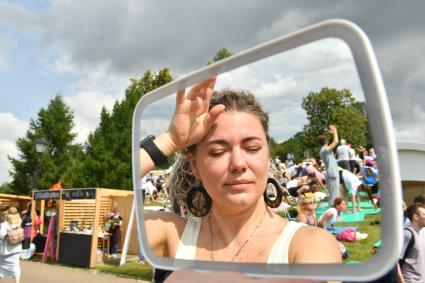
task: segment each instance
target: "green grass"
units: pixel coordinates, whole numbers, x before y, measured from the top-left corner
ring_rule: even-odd
[[[381,219],[379,214],[374,215],[365,215],[365,222],[348,223],[338,224],[338,226],[359,226],[357,229],[359,232],[368,234],[368,238],[359,241],[349,242],[343,242],[349,253],[349,257],[344,262],[359,261],[364,262],[369,260],[373,255],[373,247],[376,242],[381,239],[381,232],[380,225],[370,225],[371,222]]]
[[[152,271],[152,267],[148,263],[139,261],[129,261],[120,267],[118,261],[112,261],[97,265],[95,269],[101,272],[112,274],[122,277],[128,278],[132,278],[141,280],[152,281],[153,274]]]

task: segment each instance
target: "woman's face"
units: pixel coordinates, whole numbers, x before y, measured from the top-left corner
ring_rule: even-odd
[[[346,201],[342,201],[339,205],[336,206],[336,209],[340,212],[342,212],[346,210],[347,209],[347,205]]]
[[[259,202],[266,187],[268,172],[269,150],[265,132],[258,118],[252,114],[244,112],[231,111],[233,112],[225,112],[220,115],[211,129],[201,142],[197,144],[195,152],[190,158],[193,173],[197,178],[201,180],[208,193],[213,200],[213,204],[223,207],[234,208],[241,208],[249,206]]]
[[[304,201],[302,205],[303,205],[303,209],[306,211],[310,211],[308,212],[314,211],[315,207],[315,206],[312,200],[308,200]]]

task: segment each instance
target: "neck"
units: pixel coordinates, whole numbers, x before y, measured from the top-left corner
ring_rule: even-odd
[[[241,211],[229,211],[213,204],[211,211],[211,221],[216,239],[221,242],[226,246],[233,241],[244,240],[260,222],[265,217],[267,217],[266,205],[261,198],[260,201],[254,206]]]
[[[410,227],[418,233],[420,232],[418,231],[420,231],[422,227],[419,226],[419,224],[418,226],[416,222],[413,222]]]

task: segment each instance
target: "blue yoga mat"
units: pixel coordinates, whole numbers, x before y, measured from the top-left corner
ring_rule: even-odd
[[[329,229],[327,230],[333,234],[337,234],[336,235],[340,234],[340,232],[346,229],[351,228],[356,229],[357,231],[358,226],[335,226],[335,228],[333,229]]]

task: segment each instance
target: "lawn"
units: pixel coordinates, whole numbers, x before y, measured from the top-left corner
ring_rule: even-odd
[[[152,267],[148,263],[139,261],[138,260],[134,261],[128,261],[123,265],[119,267],[119,260],[115,261],[110,261],[103,264],[100,264],[95,267],[95,269],[101,272],[113,274],[121,277],[138,279],[141,280],[145,280],[151,282],[153,274]]]
[[[344,262],[359,261],[363,262],[369,260],[373,253],[373,247],[376,242],[381,239],[381,232],[380,225],[376,224],[370,224],[381,219],[379,213],[374,215],[366,215],[365,221],[361,222],[351,223],[345,223],[339,226],[359,226],[357,230],[363,233],[367,233],[369,237],[361,241],[347,242],[343,242],[344,246],[348,249],[349,257]]]

